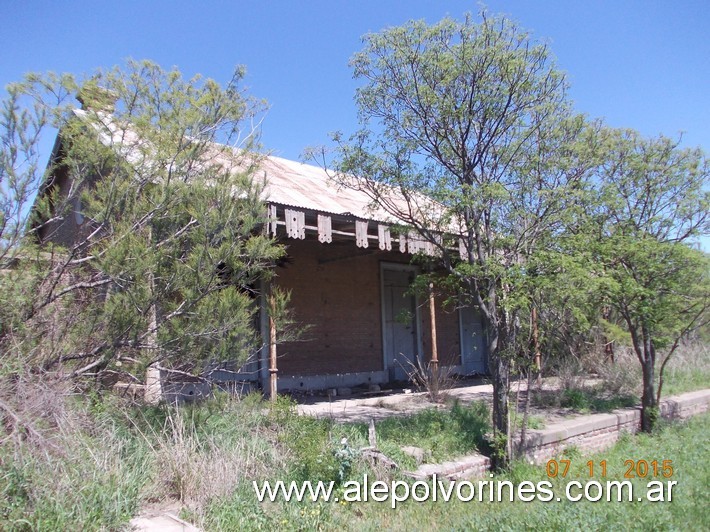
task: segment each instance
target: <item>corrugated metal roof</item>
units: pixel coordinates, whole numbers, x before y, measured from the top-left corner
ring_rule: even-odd
[[[381,209],[373,207],[371,198],[364,192],[350,188],[338,187],[329,172],[322,168],[274,156],[267,156],[259,166],[257,177],[266,176],[266,198],[268,202],[326,213],[342,215],[349,215],[360,218],[381,221],[391,221],[392,216]]]
[[[357,189],[358,178],[350,177],[354,186],[340,187],[333,178],[335,174],[319,167],[274,156],[259,158],[255,178],[265,178],[266,184],[264,201],[304,210],[310,210],[333,215],[341,215],[391,224],[399,222],[394,214],[376,205],[366,192]],[[98,111],[92,124],[100,135],[101,142],[112,146],[130,162],[139,163],[149,160],[150,143],[141,138],[129,125],[119,123],[112,114]],[[422,214],[418,219],[431,221],[426,225],[434,226],[435,214],[441,211],[441,206],[429,198],[415,194],[410,195],[410,204],[394,189],[384,187],[379,190],[379,194],[386,194],[388,205],[404,213],[414,210]],[[250,157],[240,150],[215,143],[210,162],[217,162],[234,171],[243,171],[250,163]],[[84,110],[74,110],[79,118],[87,119],[89,113]]]

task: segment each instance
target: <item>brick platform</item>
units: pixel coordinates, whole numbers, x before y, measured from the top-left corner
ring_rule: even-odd
[[[640,430],[641,412],[640,408],[629,408],[614,411],[608,414],[599,414],[581,417],[560,422],[540,430],[530,430],[523,454],[536,463],[543,462],[561,453],[567,448],[573,446],[585,451],[594,452],[611,447],[623,433],[635,433]],[[706,412],[710,409],[710,389],[706,389],[668,398],[660,402],[661,417],[668,419],[686,419],[694,415]]]

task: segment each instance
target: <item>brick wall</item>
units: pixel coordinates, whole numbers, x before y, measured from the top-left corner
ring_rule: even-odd
[[[524,451],[525,456],[536,463],[543,464],[550,459],[559,455],[568,447],[575,446],[587,454],[603,450],[612,446],[624,432],[635,433],[640,429],[640,408],[629,408],[617,410],[608,414],[599,414],[581,417],[564,421],[541,430],[531,430]],[[425,464],[409,475],[416,478],[429,478],[435,474],[440,478],[486,478],[490,465],[488,457],[476,454],[462,457],[455,460],[438,464]],[[675,396],[662,401],[660,407],[662,417],[669,419],[685,419],[710,410],[710,388]]]
[[[288,375],[313,375],[333,373],[348,373],[383,370],[380,285],[380,261],[407,262],[408,256],[396,252],[388,253],[357,248],[354,242],[321,244],[315,240],[287,240],[288,253],[293,262],[285,267],[277,269],[276,285],[291,291],[291,307],[298,322],[310,326],[301,341],[278,345],[280,373]]]
[[[398,251],[384,252],[377,249],[359,249],[352,240],[323,245],[314,239],[290,240],[285,241],[292,262],[276,270],[275,285],[291,291],[291,307],[298,322],[310,326],[300,341],[278,345],[280,375],[318,375],[334,373],[351,373],[383,370],[380,266],[382,262],[408,264],[411,257]],[[440,361],[444,364],[460,364],[460,342],[458,313],[452,309],[443,309],[439,298],[437,308],[437,341]],[[428,361],[431,353],[430,325],[427,301],[419,301],[422,337],[423,358]]]
[[[640,427],[640,409],[636,408],[618,410],[608,414],[590,415],[564,421],[542,430],[531,430],[524,451],[525,456],[536,463],[541,464],[552,458],[560,455],[566,447],[576,446],[587,454],[610,448],[624,432],[637,433]],[[458,479],[465,478],[486,478],[491,463],[488,457],[478,454],[474,454],[443,463],[422,465],[414,472],[407,475],[416,478],[430,478],[435,474],[440,478]],[[661,402],[660,408],[662,417],[669,419],[685,419],[710,410],[710,388],[669,398]]]
[[[450,306],[443,305],[444,297],[438,295],[435,300],[436,306],[437,350],[439,360],[441,365],[461,365],[461,357],[460,328],[458,311]],[[425,361],[430,360],[431,352],[430,316],[428,301],[421,301],[422,335],[423,352]]]
[[[640,430],[641,412],[639,408],[617,410],[608,414],[598,414],[560,422],[541,430],[530,430],[523,452],[528,458],[540,464],[561,453],[564,449],[574,446],[586,452],[595,452],[611,447],[624,432],[635,433]],[[660,408],[662,417],[669,419],[685,419],[694,415],[708,411],[710,407],[710,390],[701,390],[680,395],[661,401]]]

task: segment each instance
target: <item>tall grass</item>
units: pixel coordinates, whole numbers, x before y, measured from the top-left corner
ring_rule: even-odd
[[[618,408],[630,407],[640,403],[642,383],[641,367],[631,348],[617,347],[614,362],[596,360],[593,365],[589,359],[586,364],[592,366],[600,381],[589,385],[589,375],[581,365],[569,364],[560,366],[558,375],[560,384],[560,390],[534,390],[532,397],[536,406],[556,408],[566,408],[580,413],[599,412],[608,412]],[[664,378],[661,398],[710,387],[710,345],[698,340],[686,342],[678,348],[669,361],[664,372]],[[663,352],[659,350],[659,359],[656,365],[656,384],[658,381]]]
[[[178,501],[199,517],[210,503],[231,494],[249,479],[263,477],[285,470],[291,454],[278,441],[276,425],[264,412],[260,396],[239,401],[222,397],[197,406],[177,407],[148,407],[126,404],[114,397],[94,397],[76,396],[59,380],[50,385],[25,383],[13,397],[4,394],[5,414],[15,416],[14,424],[5,423],[0,441],[0,530],[91,530],[124,528],[144,505]]]
[[[215,498],[223,497],[232,492],[238,484],[246,479],[264,476],[277,467],[281,467],[289,455],[276,446],[267,418],[263,415],[261,397],[251,396],[241,401],[223,395],[202,404],[181,406],[141,407],[134,408],[131,423],[135,436],[149,446],[156,471],[151,488],[150,499],[173,499],[198,510]]]
[[[669,362],[664,373],[663,396],[673,395],[710,387],[710,344],[699,341],[688,342],[680,346]]]
[[[115,529],[125,524],[139,509],[141,492],[150,478],[152,466],[148,449],[137,440],[126,437],[125,432],[101,411],[93,412],[91,402],[74,396],[61,380],[22,380],[5,388],[2,399],[5,419],[13,418],[4,424],[0,448],[0,488],[3,503],[0,513],[0,530],[74,530]]]

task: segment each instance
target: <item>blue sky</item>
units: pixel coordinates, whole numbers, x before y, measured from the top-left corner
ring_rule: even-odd
[[[153,60],[165,67],[177,66],[185,75],[201,74],[225,82],[237,64],[247,65],[250,94],[269,100],[271,107],[263,125],[263,143],[276,155],[298,160],[305,147],[326,143],[330,131],[352,132],[357,126],[353,96],[356,85],[347,63],[350,56],[361,48],[361,35],[416,18],[434,22],[447,15],[459,18],[467,11],[478,12],[480,5],[473,1],[441,0],[366,0],[234,1],[124,0],[120,1],[0,0],[0,86],[16,80],[29,71],[91,73],[94,69],[120,64],[128,57]],[[488,0],[488,11],[508,14],[537,37],[549,43],[560,67],[567,72],[576,109],[592,117],[604,117],[609,125],[634,128],[646,135],[664,134],[675,138],[683,130],[683,144],[710,150],[710,10],[708,0],[510,0]]]
[[[207,1],[197,2],[130,0],[112,2],[15,0],[0,0],[0,86],[20,78],[25,72],[49,70],[82,73],[121,63],[126,57],[153,59],[165,67],[176,66],[189,75],[197,73],[225,82],[236,64],[247,65],[250,93],[268,100],[272,106],[263,125],[263,140],[267,148],[284,157],[298,159],[305,146],[327,142],[327,133],[338,129],[347,132],[355,130],[354,81],[347,63],[350,56],[361,48],[361,35],[416,18],[434,22],[446,15],[460,17],[466,12],[479,10],[475,1],[395,0]],[[705,0],[596,1],[592,0],[487,1],[490,12],[506,12],[537,37],[548,40],[561,68],[568,73],[576,109],[593,117],[604,117],[610,125],[636,128],[647,136],[662,133],[673,137],[684,131],[684,145],[710,148],[710,3]]]

